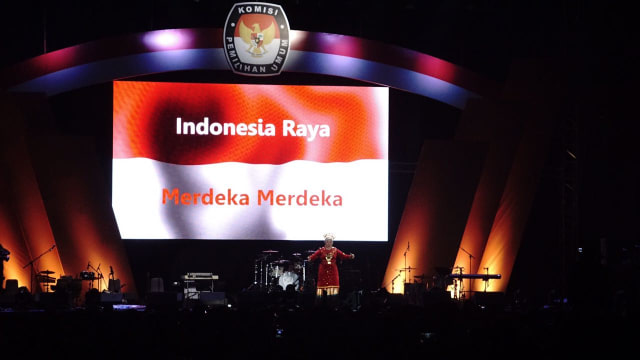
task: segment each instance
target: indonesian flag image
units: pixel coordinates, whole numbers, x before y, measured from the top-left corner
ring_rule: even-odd
[[[112,203],[121,237],[127,239],[228,239],[315,240],[330,230],[340,240],[387,241],[388,177],[388,88],[377,87],[204,84],[114,81]]]

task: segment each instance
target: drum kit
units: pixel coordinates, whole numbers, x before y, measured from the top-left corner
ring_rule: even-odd
[[[307,257],[314,251],[307,251],[305,255],[297,252],[293,253],[288,256],[282,256],[278,250],[263,250],[256,258],[254,264],[254,285],[262,290],[271,292],[290,289],[292,288],[296,291],[301,291],[308,275],[308,264]]]
[[[56,279],[50,275],[55,273],[53,271],[47,270],[43,270],[45,271],[41,271],[35,276],[38,283],[44,284],[45,292],[49,293],[50,284],[55,283]]]

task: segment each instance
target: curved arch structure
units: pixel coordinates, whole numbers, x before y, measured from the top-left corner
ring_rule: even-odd
[[[66,48],[32,58],[0,72],[0,88],[13,92],[37,92],[50,96],[97,84],[107,83],[115,80],[156,73],[191,70],[231,70],[225,58],[221,29],[172,29],[154,31],[100,40]],[[317,74],[349,78],[410,92],[436,100],[462,110],[470,98],[483,97],[493,97],[498,91],[498,85],[456,65],[416,51],[349,36],[301,31],[290,31],[290,53],[284,66],[285,72]],[[72,228],[72,233],[83,239],[92,236],[96,243],[105,240],[92,230],[100,227],[87,222]],[[30,165],[25,169],[17,167],[9,173],[30,176],[36,182]],[[110,261],[127,269],[126,257],[116,258],[123,255],[115,251]],[[78,269],[76,262],[67,259],[64,271]],[[23,150],[19,158],[29,160],[29,154]],[[95,255],[87,253],[77,257],[95,259]],[[22,192],[36,192],[38,188],[34,185]],[[122,277],[133,284],[132,275],[128,273]],[[64,189],[54,188],[50,191],[69,192]],[[6,121],[0,125],[11,126],[11,121]],[[29,164],[25,161],[15,160],[17,164]],[[118,236],[106,234],[107,240]],[[90,249],[86,243],[80,251]],[[44,213],[40,220],[49,221]],[[9,218],[2,215],[0,222]],[[6,235],[10,230],[0,229]],[[18,246],[20,236],[15,235]]]
[[[95,41],[51,52],[25,61],[4,72],[0,78],[0,84],[5,88],[15,92],[43,92],[49,96],[95,84],[146,74],[188,70],[230,70],[224,55],[221,29],[172,29],[154,31]],[[431,98],[461,109],[469,98],[489,96],[495,93],[497,85],[488,80],[451,63],[415,51],[349,36],[301,31],[291,31],[291,52],[284,67],[284,71],[320,74],[350,78],[403,90]]]

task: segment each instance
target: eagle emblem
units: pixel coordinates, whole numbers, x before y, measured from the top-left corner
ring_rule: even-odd
[[[240,37],[249,47],[245,50],[253,56],[258,57],[264,55],[267,51],[265,46],[271,44],[271,43],[275,37],[275,27],[273,22],[264,30],[260,29],[260,24],[252,24],[251,28],[245,25],[242,19],[238,25]]]

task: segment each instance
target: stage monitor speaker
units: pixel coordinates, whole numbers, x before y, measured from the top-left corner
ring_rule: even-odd
[[[164,283],[162,278],[158,277],[151,279],[150,288],[150,292],[153,293],[160,293],[164,292]]]
[[[72,302],[71,298],[68,294],[60,293],[51,292],[47,293],[42,293],[36,294],[36,302],[40,308],[49,309],[68,309],[72,306]]]
[[[199,296],[199,300],[203,305],[212,306],[225,306],[227,303],[225,292],[200,292]]]
[[[123,294],[121,293],[108,293],[104,292],[100,294],[100,302],[104,304],[117,304],[122,303],[123,298]]]
[[[168,292],[153,292],[147,294],[147,305],[149,308],[162,309],[168,309],[177,308],[178,304],[182,297],[179,297],[180,294]]]
[[[451,303],[454,300],[452,300],[450,292],[445,291],[441,290],[436,290],[434,291],[428,291],[423,294],[423,303],[425,306],[432,305],[438,305]]]
[[[505,302],[505,296],[503,292],[476,292],[474,295],[474,301],[477,305],[488,306],[504,306]]]
[[[7,279],[5,283],[5,288],[4,293],[9,295],[14,296],[18,293],[18,288],[19,288],[17,279]]]
[[[360,309],[362,302],[362,298],[363,292],[361,291],[351,291],[346,297],[343,302],[344,306],[349,308],[354,311]]]
[[[201,292],[199,291],[194,287],[187,287],[189,288],[184,288],[183,291],[184,299],[187,300],[198,300]]]
[[[137,293],[133,292],[122,292],[123,296],[123,300],[124,299],[126,303],[131,304],[139,304],[140,302],[140,300]]]
[[[407,300],[403,294],[388,294],[387,297],[388,304],[392,306],[403,306],[407,304]]]
[[[119,293],[121,289],[120,280],[121,279],[109,279],[108,288],[110,293]]]
[[[426,291],[426,285],[422,283],[404,283],[404,293],[408,304],[413,305],[418,305],[423,306],[423,295]]]

